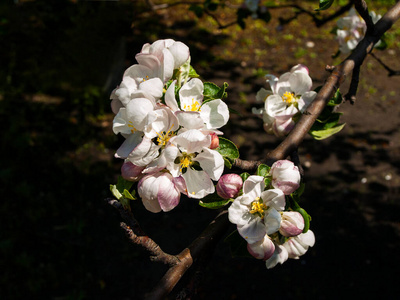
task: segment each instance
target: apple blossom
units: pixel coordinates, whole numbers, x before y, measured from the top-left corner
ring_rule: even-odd
[[[254,243],[250,244],[249,242],[247,245],[247,249],[252,256],[258,259],[266,260],[270,258],[273,255],[275,251],[275,245],[268,235],[265,235],[263,239]]]
[[[278,78],[273,75],[265,75],[272,91],[268,91],[262,88],[256,95],[257,101],[264,101],[264,109],[256,109],[252,111],[257,114],[262,114],[265,131],[270,134],[274,134],[278,136],[285,136],[292,130],[295,124],[293,118],[296,114],[303,113],[316,95],[316,91],[311,91],[312,85],[312,80],[309,74],[307,67],[299,64],[293,67],[289,72],[285,73]]]
[[[301,179],[300,173],[298,167],[294,165],[294,163],[288,160],[279,160],[274,163],[271,167],[270,172],[271,177],[272,175],[272,181],[271,183],[273,187],[282,190],[285,195],[289,195],[299,188]]]
[[[266,234],[269,235],[278,231],[280,227],[281,219],[280,211],[284,210],[285,206],[285,197],[283,193],[280,189],[271,189],[264,191],[265,186],[264,177],[253,175],[247,178],[243,185],[243,195],[236,198],[228,210],[230,222],[237,225],[237,229],[240,235],[249,243],[254,243],[260,241]]]
[[[170,144],[164,150],[166,162],[166,167],[174,177],[182,176],[186,184],[188,197],[200,199],[209,194],[214,193],[215,189],[212,180],[217,180],[221,177],[224,167],[224,161],[220,153],[215,150],[210,149],[211,139],[210,135],[205,135],[200,131],[195,129],[191,129],[177,135],[170,139]]]
[[[337,38],[339,45],[339,51],[345,54],[349,53],[356,48],[358,44],[362,39],[366,32],[366,24],[364,20],[358,15],[356,11],[353,6],[349,11],[347,16],[341,18],[337,21],[337,25],[338,29],[336,31]],[[375,23],[382,17],[376,14],[375,12],[371,11],[370,16],[373,23]],[[381,42],[379,41],[376,45],[377,45]]]
[[[135,57],[140,66],[146,67],[153,72],[152,76],[160,78],[164,83],[171,79],[173,75],[173,71],[180,68],[189,58],[190,56],[189,48],[181,42],[177,42],[171,39],[167,39],[163,40],[158,40],[151,44],[148,43],[143,46],[141,52],[136,55]]]
[[[243,183],[242,179],[239,175],[235,174],[226,174],[222,176],[221,176],[218,182],[216,187],[217,193],[221,198],[227,199],[234,198],[239,192],[242,187]]]
[[[179,204],[180,198],[180,194],[179,190],[175,186],[173,181],[173,177],[169,173],[165,172],[160,172],[158,173],[144,176],[138,183],[138,192],[146,209],[154,213],[160,212],[161,210],[166,212],[171,210]]]
[[[315,237],[314,233],[310,230],[309,230],[305,233],[303,233],[298,235],[294,237],[289,238],[283,245],[284,246],[288,253],[288,257],[293,259],[297,259],[301,256],[305,254],[307,252],[308,248],[314,246],[315,242]]]
[[[142,172],[144,169],[144,167],[137,166],[133,164],[133,163],[129,161],[125,161],[122,166],[121,169],[121,176],[126,180],[131,181],[135,181],[139,180],[142,174]]]
[[[283,236],[290,237],[296,236],[302,233],[302,232],[304,228],[304,220],[302,216],[299,212],[293,211],[286,211],[281,213],[282,218],[281,221],[281,225],[279,231]]]
[[[196,129],[215,130],[225,125],[229,119],[229,111],[226,103],[220,99],[216,99],[203,103],[203,98],[204,86],[202,80],[195,78],[193,78],[183,85],[179,91],[180,106],[175,97],[175,82],[172,82],[165,94],[165,102],[176,114],[181,125],[187,129]]]

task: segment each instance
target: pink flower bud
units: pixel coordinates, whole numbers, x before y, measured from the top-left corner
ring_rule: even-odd
[[[239,192],[242,187],[243,183],[242,179],[239,175],[235,174],[226,174],[222,176],[221,176],[218,182],[216,187],[217,193],[221,198],[227,199],[234,198]]]
[[[247,248],[250,254],[254,257],[258,259],[266,260],[270,258],[274,253],[275,249],[275,245],[274,244],[271,240],[267,234],[262,240],[251,244],[247,244]]]
[[[279,189],[283,191],[285,195],[289,195],[295,191],[300,185],[300,179],[301,181],[300,173],[297,166],[294,165],[294,163],[288,160],[279,160],[274,163],[271,167],[270,173],[272,176],[272,186]]]
[[[219,147],[219,140],[218,136],[214,133],[212,133],[210,134],[211,138],[211,142],[210,149],[215,149]]]
[[[297,212],[293,211],[288,211],[290,212],[284,212],[282,213],[281,226],[279,230],[280,233],[284,236],[289,237],[293,237],[298,235],[301,234],[304,228],[304,220],[301,214]]]
[[[141,172],[144,170],[144,167],[137,166],[132,163],[133,162],[127,161],[122,165],[121,170],[121,174],[124,179],[130,181],[138,181],[140,178],[142,174]]]

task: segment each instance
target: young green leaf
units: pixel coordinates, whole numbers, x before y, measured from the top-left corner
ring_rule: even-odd
[[[334,1],[335,0],[319,0],[319,8],[315,10],[318,11],[325,10],[329,8],[330,8]]]
[[[239,153],[238,149],[235,144],[231,141],[225,138],[219,137],[219,146],[216,150],[223,156],[223,158],[232,164],[233,163],[235,159],[239,158]]]
[[[270,167],[269,166],[264,164],[260,164],[257,169],[256,174],[256,175],[264,177],[268,175],[270,170]]]
[[[345,125],[345,123],[339,125],[329,128],[330,129],[318,130],[310,130],[309,133],[314,139],[319,140],[325,139],[341,131]]]

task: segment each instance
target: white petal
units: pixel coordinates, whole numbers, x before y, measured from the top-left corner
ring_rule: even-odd
[[[253,217],[249,222],[242,226],[238,226],[238,231],[241,236],[249,243],[254,243],[258,241],[262,240],[266,233],[266,228],[261,218],[259,217]]]
[[[147,116],[149,112],[153,111],[154,107],[152,102],[148,99],[144,98],[135,98],[130,101],[126,107],[126,109],[128,121],[131,121],[136,130],[144,131],[143,130],[147,121]]]
[[[185,43],[179,42],[175,42],[170,46],[168,48],[174,58],[174,69],[177,69],[186,62],[189,58],[190,54],[189,47],[184,44]]]
[[[270,235],[278,231],[280,227],[281,219],[281,214],[274,208],[269,208],[264,218],[264,224],[266,228],[266,232],[269,236]]]
[[[199,112],[185,111],[178,111],[177,110],[176,115],[179,121],[179,124],[187,129],[200,129],[204,128],[204,122]]]
[[[265,187],[264,178],[261,176],[252,175],[247,178],[243,185],[243,193],[247,195],[254,201],[254,199],[260,196]]]
[[[186,172],[182,176],[185,180],[189,197],[192,198],[200,199],[206,196],[206,195],[214,193],[215,189],[214,185],[207,173],[203,171],[198,171],[188,168]]]
[[[146,166],[152,161],[159,155],[158,151],[159,147],[154,144],[151,140],[145,137],[144,137],[139,145],[137,145],[133,151],[129,154],[127,158],[134,164],[138,166]]]
[[[141,83],[140,82],[139,89],[140,89],[150,94],[154,97],[159,99],[160,98],[162,97],[163,93],[163,83],[160,78],[151,78],[153,79],[146,80]]]
[[[175,112],[179,110],[178,104],[175,98],[175,87],[176,81],[173,81],[169,87],[168,88],[165,94],[165,102],[167,106],[168,106]]]
[[[315,91],[311,91],[304,93],[298,101],[298,109],[299,109],[301,113],[303,113],[315,98],[317,94]]]
[[[283,264],[288,258],[288,253],[286,249],[281,245],[276,245],[274,254],[273,254],[271,258],[266,261],[266,265],[267,269],[270,269],[277,265],[278,263]]]
[[[223,172],[224,168],[224,161],[222,156],[219,152],[207,148],[203,148],[203,151],[199,154],[197,156],[194,160],[199,162],[200,163],[200,167],[208,174],[210,178],[214,180],[218,180],[221,176]]]
[[[200,152],[205,147],[209,147],[211,143],[211,137],[202,133],[201,131],[195,129],[191,129],[180,134],[172,138],[170,142],[176,145],[178,145],[179,149],[183,152],[191,153]]]
[[[290,87],[293,92],[297,95],[301,95],[310,90],[312,86],[312,80],[310,76],[309,75],[302,72],[295,72],[294,74],[293,72],[289,78]]]
[[[229,118],[229,110],[227,105],[221,99],[217,99],[208,102],[202,105],[200,110],[200,114],[206,125],[208,129],[215,129],[219,128],[223,126],[228,122]]]
[[[139,145],[142,140],[142,133],[140,132],[135,132],[135,133],[128,136],[121,146],[120,146],[115,155],[116,158],[127,158],[130,153],[134,150],[137,145]]]
[[[200,79],[196,78],[192,78],[192,79],[182,86],[182,87],[179,92],[179,96],[181,103],[181,109],[187,111],[198,111],[202,103],[203,97],[204,86],[202,81]]]
[[[163,61],[162,65],[163,75],[163,81],[164,83],[171,79],[173,75],[174,65],[174,58],[171,53],[168,49],[164,49],[162,53],[163,53]]]

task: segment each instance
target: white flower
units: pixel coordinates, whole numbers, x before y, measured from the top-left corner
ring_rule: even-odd
[[[359,16],[354,8],[351,8],[349,11],[347,16],[340,18],[337,22],[338,28],[336,32],[339,45],[339,51],[345,54],[350,53],[350,52],[355,49],[358,44],[364,36],[366,32],[366,24],[364,20]],[[375,23],[382,17],[371,10],[370,15],[373,23]],[[375,45],[379,45],[380,41],[379,42]]]
[[[252,244],[263,239],[266,234],[269,235],[279,231],[281,220],[281,216],[279,212],[283,210],[285,206],[285,197],[283,193],[280,189],[271,189],[264,191],[265,186],[264,177],[252,175],[243,183],[243,195],[236,198],[228,210],[230,222],[236,224],[239,233],[248,243]]]
[[[310,91],[312,87],[312,80],[308,73],[308,68],[303,65],[297,65],[292,68],[290,72],[285,73],[278,78],[273,75],[267,75],[267,80],[271,88],[271,92],[261,88],[256,97],[258,101],[265,101],[263,110],[254,110],[252,111],[258,114],[262,113],[263,115],[264,128],[267,133],[279,136],[287,135],[293,128],[295,124],[293,120],[293,116],[299,113],[303,113],[308,106],[316,96],[316,92]]]
[[[181,42],[177,42],[171,39],[167,39],[163,40],[158,40],[151,44],[145,44],[142,48],[141,52],[134,56],[140,65],[148,68],[152,72],[150,76],[159,77],[164,83],[172,78],[174,69],[178,69],[189,59],[190,55],[189,48]]]
[[[298,167],[294,165],[294,163],[288,160],[279,160],[274,163],[271,167],[270,172],[271,177],[272,175],[272,187],[282,190],[285,195],[289,195],[299,188],[301,179],[300,173]]]
[[[263,239],[257,242],[251,244],[247,243],[247,248],[250,254],[254,257],[258,259],[266,260],[268,259],[274,254],[275,250],[275,245],[268,235],[265,235]]]
[[[180,194],[179,190],[175,186],[171,174],[164,172],[154,174],[145,176],[139,181],[138,186],[138,192],[146,209],[154,213],[160,212],[162,210],[166,212],[171,210],[179,204],[180,198]]]
[[[304,220],[302,216],[299,212],[293,211],[286,211],[281,213],[282,215],[281,226],[279,230],[279,231],[283,236],[290,237],[296,236],[302,233],[302,232],[304,228]]]
[[[288,257],[293,259],[297,259],[301,256],[305,254],[307,252],[308,248],[314,246],[315,242],[315,237],[314,233],[310,230],[309,230],[305,233],[303,233],[299,235],[288,239],[283,245],[286,249],[288,252]]]
[[[224,162],[221,154],[214,150],[208,149],[211,143],[211,139],[210,135],[204,135],[200,130],[190,129],[170,139],[170,144],[164,149],[164,155],[166,163],[166,167],[175,178],[181,176],[185,181],[188,197],[200,199],[209,194],[214,193],[215,189],[212,180],[218,180],[222,174],[224,167]]]
[[[314,234],[310,229],[306,233],[302,233],[294,237],[291,237],[281,245],[278,240],[274,240],[275,246],[275,251],[273,255],[266,261],[266,267],[269,269],[275,267],[278,263],[283,264],[288,258],[297,259],[303,255],[307,252],[308,248],[314,246],[315,242],[315,238]]]
[[[170,85],[165,95],[165,102],[176,114],[181,125],[187,129],[214,130],[223,126],[229,121],[229,111],[227,105],[220,98],[203,103],[203,98],[204,86],[202,80],[195,78],[193,78],[183,85],[179,91],[180,108],[175,98],[175,81]]]

